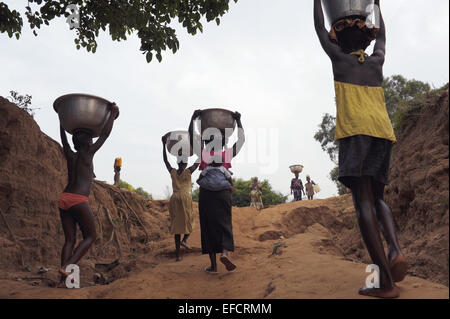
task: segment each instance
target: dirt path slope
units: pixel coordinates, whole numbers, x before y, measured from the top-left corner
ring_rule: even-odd
[[[237,272],[229,273],[220,265],[220,275],[211,275],[201,271],[208,262],[208,257],[200,255],[200,238],[198,220],[190,242],[194,247],[194,252],[186,253],[181,262],[175,262],[170,239],[163,242],[168,245],[147,255],[147,260],[150,266],[137,274],[115,281],[109,285],[89,287],[75,290],[64,290],[47,287],[35,287],[16,281],[0,281],[0,298],[196,298],[363,298],[357,294],[357,289],[364,285],[366,276],[364,264],[345,260],[334,243],[332,232],[321,224],[313,221],[306,228],[294,226],[290,228],[289,237],[280,240],[287,245],[272,255],[273,243],[280,239],[266,239],[260,235],[274,230],[271,225],[278,225],[287,216],[294,218],[293,214],[300,214],[303,209],[322,210],[324,215],[331,215],[332,208],[342,204],[341,198],[287,204],[269,208],[259,213],[254,208],[234,208],[233,212],[236,249],[233,257],[238,266]],[[400,285],[403,298],[449,298],[449,292],[447,287],[415,277],[408,276]],[[282,227],[280,233],[289,231]],[[312,220],[318,216],[310,216]]]

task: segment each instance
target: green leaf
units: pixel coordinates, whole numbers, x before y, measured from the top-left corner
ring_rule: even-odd
[[[77,49],[83,47],[89,52],[96,52],[97,46],[96,40],[99,35],[99,31],[108,29],[110,38],[114,41],[126,40],[128,35],[136,33],[141,41],[141,49],[146,55],[146,59],[151,62],[152,56],[148,52],[157,55],[158,61],[162,61],[161,51],[168,49],[175,53],[179,46],[176,31],[170,24],[174,21],[178,20],[189,34],[196,35],[198,31],[203,32],[203,28],[200,21],[205,18],[208,22],[215,19],[217,26],[221,23],[220,19],[229,9],[229,0],[151,0],[115,1],[101,0],[109,5],[99,5],[96,1],[74,0],[67,1],[35,0],[25,1],[21,11],[11,10],[0,0],[0,34],[5,33],[10,37],[20,38],[23,22],[22,15],[24,15],[34,35],[39,35],[34,29],[39,29],[43,25],[50,25],[55,18],[67,17],[71,14],[66,10],[69,3],[73,3],[79,6],[83,22],[80,29],[76,30],[78,40],[75,44]]]
[[[153,56],[152,52],[147,52],[146,57],[147,62],[150,63],[152,60]]]

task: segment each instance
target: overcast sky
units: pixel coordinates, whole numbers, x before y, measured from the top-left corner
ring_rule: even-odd
[[[141,186],[156,198],[164,197],[166,187],[172,183],[162,160],[161,136],[172,129],[187,129],[192,112],[198,108],[223,107],[241,113],[247,140],[243,150],[233,162],[234,176],[247,179],[256,176],[269,180],[277,191],[288,194],[291,176],[289,165],[302,164],[305,168],[301,178],[308,174],[322,187],[319,199],[335,195],[337,190],[327,176],[334,165],[313,137],[324,113],[335,114],[334,94],[331,63],[321,48],[313,27],[312,0],[239,0],[237,4],[231,3],[229,12],[223,18],[219,27],[214,23],[204,24],[204,33],[192,37],[176,25],[181,49],[174,55],[170,52],[164,53],[162,64],[155,60],[149,65],[139,50],[140,40],[134,35],[124,42],[113,42],[107,34],[101,34],[95,54],[76,49],[73,41],[75,32],[71,31],[63,18],[51,21],[50,26],[43,26],[37,38],[33,36],[26,21],[20,40],[11,39],[5,34],[0,34],[0,95],[5,97],[13,90],[33,96],[33,106],[42,108],[36,111],[35,119],[44,133],[59,141],[59,121],[52,106],[54,100],[61,95],[78,92],[97,95],[117,103],[122,111],[109,139],[95,157],[95,172],[98,179],[113,183],[113,159],[120,155],[123,159],[122,179],[136,187]],[[384,72],[386,77],[396,74],[428,82],[438,88],[449,80],[449,0],[390,0],[381,2],[387,30],[387,54]],[[5,1],[10,8],[23,10],[27,1]]]

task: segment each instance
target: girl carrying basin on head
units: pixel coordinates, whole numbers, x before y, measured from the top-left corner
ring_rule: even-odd
[[[113,103],[111,103],[111,114],[108,120],[105,124],[97,141],[93,143],[91,131],[85,130],[76,130],[73,134],[73,142],[76,152],[73,152],[68,142],[64,128],[60,125],[60,133],[65,157],[67,161],[68,177],[68,183],[61,196],[58,203],[62,225],[65,237],[65,241],[61,255],[61,267],[59,271],[61,275],[61,288],[65,278],[69,275],[66,271],[66,267],[71,264],[77,264],[86,253],[96,239],[96,233],[94,217],[88,201],[94,176],[93,167],[93,157],[109,136],[115,120],[119,114],[119,108]],[[76,225],[78,224],[83,235],[83,239],[75,249],[76,239]]]

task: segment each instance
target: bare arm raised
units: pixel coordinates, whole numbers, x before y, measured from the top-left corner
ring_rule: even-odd
[[[341,50],[338,45],[334,43],[330,40],[328,32],[325,27],[325,22],[324,18],[322,5],[321,0],[314,0],[314,17],[315,29],[319,39],[322,47],[329,57],[333,60],[337,58],[341,54]]]
[[[67,138],[66,133],[63,127],[60,124],[60,132],[63,149],[64,153],[66,157],[70,156],[74,153],[71,148],[69,143],[68,142]]]
[[[119,110],[118,106],[114,103],[112,103],[111,106],[111,114],[104,127],[103,128],[99,138],[98,139],[90,148],[90,152],[93,154],[99,150],[109,136],[111,132],[115,119],[117,118],[119,114]]]
[[[199,139],[194,139],[194,122],[197,118],[201,116],[202,111],[199,109],[200,110],[195,110],[191,118],[191,119],[188,130],[189,135],[190,139],[190,144],[193,148],[196,153],[196,150],[197,152],[195,143],[199,141],[200,141],[200,155],[203,148],[203,142],[201,138],[201,132],[198,138]]]
[[[241,114],[237,112],[235,112],[234,115],[234,117],[237,123],[238,129],[238,138],[237,142],[233,145],[233,157],[235,157],[240,151],[245,141],[245,136],[241,121]]]
[[[195,170],[199,167],[200,163],[200,162],[198,159],[193,165],[188,168],[190,170],[191,174],[195,172]]]
[[[167,158],[166,146],[167,140],[168,135],[164,135],[162,138],[163,150],[163,160],[165,164],[167,169],[169,172],[170,173],[173,168],[171,166]]]
[[[385,58],[386,36],[385,25],[383,17],[381,13],[381,8],[379,12],[380,14],[380,30],[378,31],[375,45],[374,50],[372,57],[379,58],[381,64],[384,64]],[[379,0],[376,0],[375,3],[380,9],[379,4],[380,6]]]

